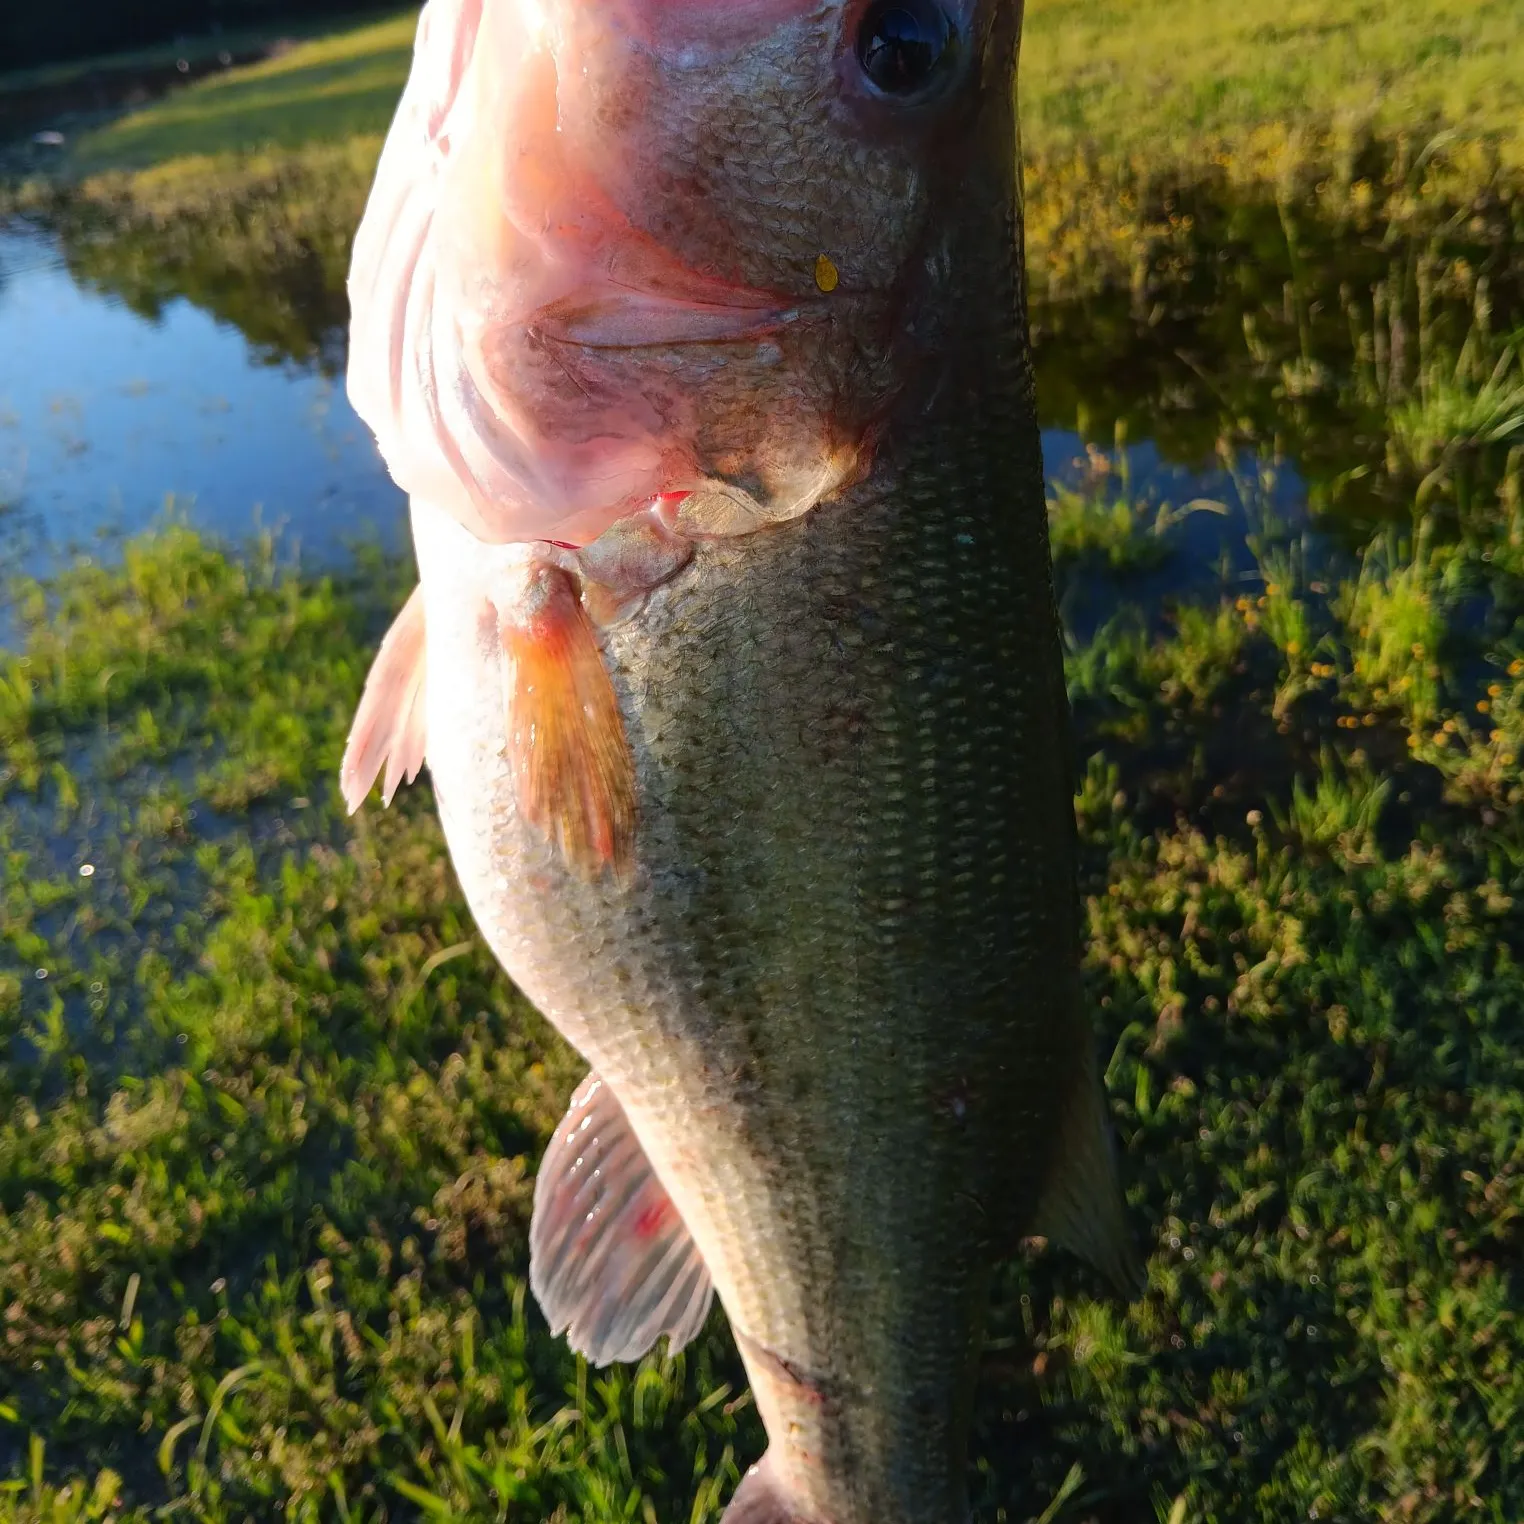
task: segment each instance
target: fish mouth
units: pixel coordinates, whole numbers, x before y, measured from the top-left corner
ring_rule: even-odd
[[[737,291],[738,300],[719,301],[673,295],[661,290],[612,287],[593,293],[579,293],[541,308],[528,326],[530,337],[591,351],[634,351],[734,344],[762,340],[824,315],[819,304],[788,299],[761,292]]]

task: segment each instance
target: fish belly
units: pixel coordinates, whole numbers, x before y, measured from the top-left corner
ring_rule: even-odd
[[[499,562],[522,549],[483,550],[445,515],[414,508],[428,625],[429,763],[453,860],[479,926],[509,974],[611,1086],[703,1256],[737,1337],[771,1441],[772,1472],[800,1517],[848,1521],[961,1518],[963,1433],[988,1272],[1032,1222],[1066,1108],[1086,1072],[1089,1032],[1080,1010],[1067,724],[1034,430],[1029,449],[959,479],[935,452],[792,523],[740,539],[702,543],[692,564],[606,639],[606,653],[635,762],[638,812],[633,873],[579,878],[518,814],[504,747],[502,651],[489,601]]]

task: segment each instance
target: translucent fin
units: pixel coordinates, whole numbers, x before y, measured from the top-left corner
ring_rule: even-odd
[[[1140,1294],[1147,1281],[1126,1224],[1110,1124],[1102,1087],[1092,1065],[1087,1065],[1072,1103],[1066,1110],[1052,1172],[1039,1204],[1034,1230],[1079,1255],[1106,1276],[1120,1294],[1130,1299]]]
[[[622,874],[629,868],[633,847],[635,816],[634,769],[613,687],[574,579],[559,567],[544,565],[534,568],[526,598],[500,614],[500,632],[510,665],[507,701],[508,750],[522,815],[554,839],[571,865],[592,877],[607,866]]]
[[[359,810],[385,763],[383,802],[388,807],[401,781],[414,782],[425,760],[425,624],[422,588],[414,590],[383,640],[368,675],[346,747],[340,773],[341,789],[350,814]]]
[[[420,17],[409,78],[382,152],[365,212],[355,238],[348,284],[352,315],[347,382],[355,408],[384,441],[396,431],[409,379],[408,353],[410,318],[416,323],[418,298],[431,298],[431,280],[414,289],[421,264],[428,266],[427,251],[437,203],[442,166],[449,156],[459,100],[482,22],[483,0],[428,0]]]
[[[770,1452],[746,1472],[722,1517],[721,1524],[811,1524],[807,1516],[796,1511],[778,1483],[771,1463],[772,1457]]]
[[[597,1367],[640,1358],[664,1332],[674,1353],[701,1330],[712,1302],[712,1286],[706,1267],[672,1201],[651,1168],[612,1089],[593,1073],[577,1089],[541,1164],[536,1183],[530,1241],[530,1284],[553,1333],[565,1332],[570,1346]]]

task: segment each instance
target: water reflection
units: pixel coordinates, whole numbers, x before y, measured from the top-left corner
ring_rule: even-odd
[[[234,539],[262,520],[288,524],[309,557],[331,559],[358,534],[404,544],[404,507],[342,392],[347,239],[360,211],[364,180],[337,172],[317,186],[287,186],[264,210],[211,200],[191,218],[124,211],[119,221],[65,206],[55,236],[15,227],[0,233],[0,506],[0,535],[8,564],[38,571],[64,551],[150,524],[168,496],[189,501],[192,522]],[[1129,590],[1145,604],[1246,573],[1245,512],[1234,476],[1256,454],[1279,462],[1275,487],[1251,507],[1297,519],[1310,504],[1323,528],[1357,547],[1381,520],[1409,514],[1418,474],[1394,462],[1391,434],[1395,400],[1421,395],[1433,356],[1454,356],[1479,323],[1505,328],[1523,308],[1519,269],[1492,221],[1449,225],[1420,246],[1375,229],[1319,224],[1274,201],[1227,207],[1208,201],[1180,209],[1194,229],[1192,250],[1141,267],[1131,288],[1033,310],[1039,401],[1052,476],[1072,477],[1086,442],[1125,427],[1136,488],[1156,501],[1223,500],[1233,511],[1225,518],[1197,515],[1176,531],[1169,563]],[[1082,630],[1105,614],[1104,592],[1068,612]]]
[[[208,267],[191,279],[171,251],[156,251],[144,234],[113,241],[89,234],[58,241],[35,230],[0,232],[0,500],[13,504],[0,523],[9,565],[40,572],[64,553],[148,526],[172,496],[194,524],[236,540],[257,522],[286,524],[308,560],[329,561],[360,535],[399,547],[405,540],[405,508],[343,392],[344,289],[314,256],[309,273],[247,271],[225,280]],[[1140,496],[1178,505],[1202,495],[1236,503],[1232,484],[1206,444],[1185,466],[1148,441],[1129,451]],[[1243,569],[1242,515],[1225,520],[1198,518],[1182,526],[1168,581],[1178,588]],[[1058,480],[1073,480],[1086,456],[1084,440],[1070,428],[1049,428],[1044,441],[1052,472]],[[1287,473],[1281,506],[1293,507],[1302,493],[1295,473]]]
[[[1040,410],[1044,423],[1079,427],[1091,437],[1107,438],[1119,421],[1133,437],[1151,437],[1164,458],[1183,465],[1209,458],[1225,436],[1292,462],[1314,506],[1347,541],[1360,544],[1380,523],[1408,519],[1425,463],[1404,460],[1390,448],[1393,410],[1427,398],[1437,379],[1449,377],[1467,346],[1490,367],[1507,335],[1524,320],[1524,265],[1517,257],[1524,204],[1492,204],[1484,198],[1447,219],[1432,210],[1407,226],[1346,212],[1336,217],[1265,191],[1239,202],[1181,194],[1168,208],[1174,223],[1190,230],[1140,258],[1131,287],[1037,306],[1032,314]],[[1504,463],[1501,453],[1481,464],[1483,476],[1495,481]]]
[[[237,540],[260,522],[287,524],[305,555],[328,561],[359,537],[398,547],[405,541],[405,503],[381,467],[368,433],[349,407],[340,382],[322,365],[273,359],[240,331],[183,297],[159,296],[145,311],[77,280],[56,244],[38,233],[14,229],[0,234],[0,502],[10,504],[0,519],[0,544],[8,569],[39,572],[73,549],[91,546],[104,534],[132,533],[151,524],[173,497],[199,526]]]

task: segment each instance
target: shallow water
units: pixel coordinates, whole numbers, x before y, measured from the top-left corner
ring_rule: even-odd
[[[192,523],[225,538],[241,540],[258,527],[283,526],[304,561],[331,562],[359,539],[399,549],[406,538],[405,502],[382,468],[369,434],[349,406],[340,381],[316,365],[270,359],[239,331],[184,299],[170,300],[153,317],[132,311],[119,296],[83,284],[72,274],[57,243],[35,231],[0,231],[0,503],[0,553],[8,570],[41,573],[67,555],[148,527],[171,505]]]

